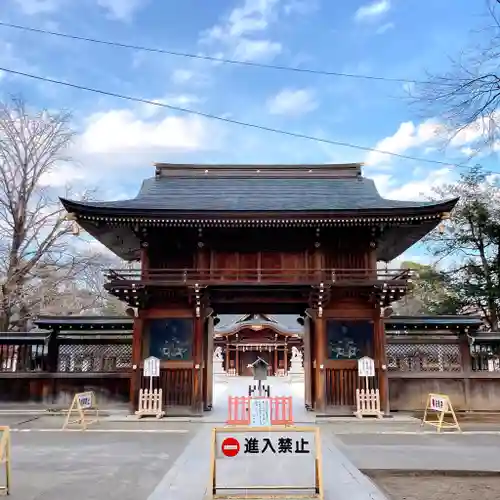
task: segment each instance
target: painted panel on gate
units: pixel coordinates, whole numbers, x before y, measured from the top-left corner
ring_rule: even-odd
[[[370,356],[372,349],[374,327],[373,322],[366,320],[347,321],[335,320],[327,320],[327,353],[328,359],[339,360],[358,359],[364,356]]]
[[[155,319],[150,321],[149,325],[150,343],[149,341],[150,350],[149,355],[154,356],[162,360],[183,361],[192,360],[193,324],[193,319],[172,318],[170,319]]]

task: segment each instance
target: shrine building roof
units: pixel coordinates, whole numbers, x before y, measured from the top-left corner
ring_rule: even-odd
[[[255,227],[321,227],[384,226],[383,236],[378,247],[378,259],[385,261],[391,261],[437,226],[442,218],[447,218],[459,198],[437,201],[402,201],[385,199],[379,193],[373,180],[363,177],[360,163],[327,165],[196,165],[156,164],[155,176],[144,180],[136,198],[114,201],[85,201],[61,200],[71,219],[126,261],[139,259],[140,242],[137,233],[140,227]]]
[[[333,165],[194,165],[156,164],[155,176],[144,180],[137,196],[131,199],[101,202],[61,200],[68,212],[84,212],[104,215],[161,216],[187,214],[256,213],[281,212],[302,213],[338,212],[344,214],[363,215],[357,212],[386,212],[399,211],[411,212],[416,209],[431,212],[435,210],[450,211],[456,203],[456,198],[439,202],[405,201],[389,200],[380,196],[373,180],[362,176],[361,163]]]
[[[248,314],[243,316],[231,315],[224,315],[220,317],[220,322],[214,327],[214,333],[218,336],[225,336],[234,334],[242,330],[247,329],[258,331],[262,329],[269,329],[283,335],[300,336],[303,332],[303,326],[298,323],[298,317],[293,315],[280,315],[274,316],[262,314]]]

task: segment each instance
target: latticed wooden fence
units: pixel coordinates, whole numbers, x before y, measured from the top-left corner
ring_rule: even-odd
[[[129,340],[124,343],[109,343],[109,340],[101,343],[83,344],[65,344],[59,345],[58,358],[58,372],[111,372],[129,370],[132,365],[132,346]]]
[[[458,372],[462,371],[462,362],[459,342],[448,343],[429,342],[423,343],[421,341],[410,342],[406,341],[402,343],[390,343],[386,345],[387,361],[387,366],[389,371],[411,372]]]
[[[112,335],[92,332],[80,332],[76,335],[72,334],[57,336],[50,332],[0,332],[0,400],[15,401],[39,401],[65,404],[75,391],[94,390],[103,399],[126,401],[129,393],[129,382],[132,365],[132,355],[131,334],[127,331]]]

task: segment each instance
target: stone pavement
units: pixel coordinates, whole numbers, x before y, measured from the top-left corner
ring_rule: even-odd
[[[122,411],[91,426],[88,432],[61,432],[64,417],[44,415],[34,412],[0,412],[0,423],[13,428],[13,500],[127,500],[207,500],[210,471],[210,452],[211,430],[214,426],[223,426],[227,416],[227,395],[246,395],[252,378],[228,378],[214,386],[214,411],[191,423],[179,419],[152,421],[127,418]],[[483,470],[500,471],[500,433],[497,425],[472,426],[464,423],[463,430],[472,429],[475,434],[437,434],[433,428],[421,428],[419,420],[397,416],[390,419],[360,421],[354,418],[334,419],[320,419],[322,442],[325,500],[387,500],[370,480],[358,470]],[[248,468],[234,467],[225,458],[226,475],[230,474],[232,483],[247,484],[263,470],[265,474],[278,469],[297,477],[303,472],[303,465],[291,463],[279,468],[277,461],[280,455],[270,456]],[[282,379],[269,379],[273,395],[294,396],[294,416],[297,424],[314,425],[314,414],[305,410],[303,404],[303,384],[288,382]]]
[[[210,447],[212,426],[208,424],[202,424],[201,429],[172,467],[163,478],[147,500],[207,500],[211,498],[208,487],[208,480],[210,476]],[[324,433],[322,437],[323,473],[325,492],[325,500],[385,500],[386,498],[371,481],[356,468],[337,447],[335,442],[328,433]],[[255,484],[261,484],[259,478],[254,479],[259,470],[272,470],[276,468],[276,461],[279,456],[263,455],[257,459],[263,461],[253,470],[237,471],[237,475],[232,472],[231,483],[236,484],[246,485],[255,480]],[[289,476],[302,475],[302,471],[290,467]],[[193,471],[196,471],[196,480],[194,480]]]
[[[377,470],[476,471],[500,471],[500,435],[462,434],[420,434],[413,435],[353,434],[335,435],[330,428],[332,438],[340,450],[347,455],[357,467],[363,470]]]
[[[186,432],[134,432],[98,432],[17,432],[12,434],[12,500],[141,500],[146,499],[155,486],[174,463],[196,431],[188,426],[184,429],[177,425],[175,430]],[[3,482],[3,470],[0,477]]]

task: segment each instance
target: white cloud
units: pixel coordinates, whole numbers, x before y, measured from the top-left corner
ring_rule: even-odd
[[[234,58],[243,61],[254,61],[259,60],[272,59],[282,51],[282,44],[268,40],[254,40],[244,39],[239,41],[234,50]]]
[[[222,147],[225,129],[201,117],[193,116],[173,116],[161,108],[156,115],[140,105],[129,109],[114,109],[90,115],[79,128],[81,132],[77,137],[70,153],[73,162],[60,164],[44,177],[42,181],[43,186],[62,187],[68,184],[83,187],[105,189],[109,187],[108,181],[116,188],[123,184],[125,177],[117,177],[117,168],[121,172],[128,170],[127,176],[136,175],[143,177],[151,175],[151,164],[155,161],[189,162],[198,152],[213,153]]]
[[[175,69],[171,75],[171,79],[174,84],[183,84],[188,82],[192,80],[196,76],[194,71],[186,69]]]
[[[458,147],[463,145],[472,143],[476,141],[482,137],[486,136],[490,127],[486,122],[486,120],[481,117],[474,122],[458,131],[452,138],[450,142],[450,145]]]
[[[202,99],[195,95],[187,94],[180,94],[178,95],[168,95],[162,98],[151,100],[153,102],[186,109],[195,104],[202,102]],[[158,106],[154,106],[150,104],[142,104],[137,107],[137,117],[143,119],[149,119],[159,115],[160,114],[165,112],[165,108]]]
[[[401,268],[402,263],[408,261],[424,265],[433,265],[432,256],[426,252],[418,253],[413,247],[399,256],[395,259],[387,263],[387,267],[389,270],[393,269],[397,269]],[[380,262],[376,264],[379,269],[385,269],[386,263]]]
[[[246,61],[272,58],[283,49],[280,43],[263,36],[277,16],[277,10],[280,0],[245,0],[241,6],[234,8],[224,20],[207,31],[202,35],[201,42],[207,44],[222,44],[225,48],[225,55],[245,60]]]
[[[18,5],[23,12],[28,15],[35,15],[55,11],[60,5],[60,0],[14,0]]]
[[[374,147],[375,151],[370,152],[365,159],[365,164],[370,167],[376,167],[380,169],[387,168],[395,156],[380,151],[398,154],[408,154],[409,150],[416,148],[423,148],[420,156],[441,150],[443,154],[451,150],[455,154],[470,156],[480,153],[474,146],[489,133],[491,126],[484,118],[480,118],[457,132],[448,129],[436,119],[429,119],[417,125],[410,121],[401,123],[398,129],[394,134],[379,141]],[[496,151],[500,150],[500,141],[493,144],[491,150]]]
[[[43,175],[40,180],[40,185],[45,187],[45,186],[53,188],[62,188],[73,182],[83,181],[85,178],[85,172],[74,164],[68,163],[63,163],[56,166],[51,170]]]
[[[283,6],[284,13],[287,15],[297,14],[302,15],[311,13],[316,11],[319,7],[319,0],[291,0]]]
[[[112,110],[107,112],[94,114],[89,119],[85,130],[79,139],[79,146],[86,154],[110,154],[118,152],[124,153],[136,150],[145,150],[153,148],[158,148],[176,150],[195,150],[207,148],[211,141],[205,120],[196,117],[188,118],[183,118],[175,116],[168,116],[159,120],[143,120],[139,118],[130,110]]]
[[[354,17],[356,21],[361,21],[370,20],[374,18],[377,18],[386,13],[390,10],[391,5],[389,0],[376,0],[368,4],[361,6],[356,12]]]
[[[149,0],[97,0],[97,4],[101,7],[108,11],[110,17],[117,20],[124,21],[129,21],[136,12],[137,11],[142,8],[145,7]]]
[[[378,35],[379,35],[383,34],[392,29],[394,29],[395,25],[393,22],[389,22],[387,23],[386,23],[377,28],[376,33]]]
[[[365,164],[369,166],[382,166],[390,161],[394,157],[380,152],[378,151],[382,151],[399,154],[403,154],[407,151],[413,148],[418,147],[438,139],[438,133],[441,127],[434,121],[428,120],[416,126],[412,121],[401,123],[398,129],[394,135],[387,137],[380,141],[375,145],[374,149],[379,150],[370,152],[365,160]]]
[[[6,67],[10,68],[14,68],[19,71],[33,72],[37,72],[37,69],[33,66],[29,64],[18,56],[15,52],[12,44],[8,42],[4,42],[0,40],[0,64]],[[4,77],[8,76],[11,78],[22,78],[15,75],[0,71],[0,82]]]
[[[268,109],[271,114],[278,115],[299,116],[312,111],[317,108],[318,104],[312,91],[308,89],[284,89],[267,101],[267,105]]]
[[[382,196],[389,199],[398,200],[409,200],[416,201],[421,200],[425,201],[429,197],[433,195],[433,188],[445,185],[454,181],[456,172],[452,168],[444,167],[427,172],[424,176],[417,179],[413,179],[402,184],[398,182],[396,178],[390,175],[382,174],[369,176],[375,181],[377,188]]]

